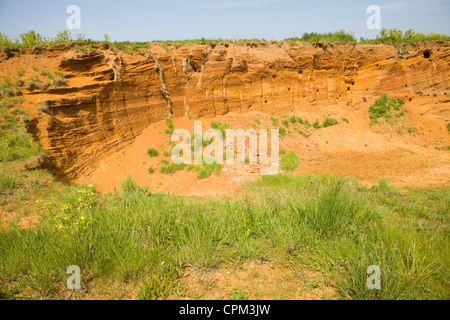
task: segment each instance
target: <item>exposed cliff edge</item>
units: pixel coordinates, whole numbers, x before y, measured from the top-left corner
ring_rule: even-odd
[[[176,118],[191,116],[195,118],[211,118],[233,113],[243,114],[254,111],[270,114],[310,114],[314,118],[321,116],[347,116],[353,113],[367,114],[369,105],[361,103],[363,96],[372,102],[383,93],[402,99],[418,108],[414,116],[423,113],[427,117],[413,121],[429,124],[418,132],[431,132],[427,143],[440,147],[450,144],[443,124],[450,119],[450,41],[431,41],[401,46],[378,44],[349,44],[327,43],[292,45],[285,42],[270,42],[245,45],[228,43],[216,45],[171,46],[167,51],[157,43],[151,43],[146,52],[131,54],[121,52],[109,45],[54,45],[43,48],[4,50],[0,57],[0,78],[14,78],[18,69],[23,69],[26,78],[41,69],[66,73],[67,86],[51,87],[44,91],[23,89],[23,101],[21,107],[30,113],[29,129],[47,151],[48,165],[60,178],[69,181],[83,177],[89,177],[104,159],[125,148],[148,127],[170,115]],[[38,104],[46,101],[52,116],[37,111]]]

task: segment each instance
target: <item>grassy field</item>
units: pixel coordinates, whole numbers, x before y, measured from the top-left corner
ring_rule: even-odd
[[[177,293],[177,282],[187,267],[207,271],[226,263],[240,264],[247,260],[268,261],[275,255],[288,264],[305,264],[320,272],[334,283],[341,298],[362,299],[449,299],[448,217],[450,202],[450,190],[410,189],[408,193],[401,193],[383,180],[372,189],[365,189],[357,181],[328,175],[310,175],[300,176],[278,175],[259,179],[243,186],[244,195],[241,199],[225,201],[182,197],[156,193],[150,194],[145,189],[128,184],[119,194],[96,194],[92,186],[52,186],[59,191],[45,196],[38,202],[40,210],[31,211],[40,218],[35,228],[26,229],[10,225],[1,230],[0,237],[2,297],[12,297],[14,292],[20,297],[56,298],[64,290],[67,265],[78,265],[82,270],[84,281],[118,279],[123,282],[143,282],[139,298],[163,298]],[[378,265],[382,272],[381,290],[368,290],[366,269],[371,265]]]

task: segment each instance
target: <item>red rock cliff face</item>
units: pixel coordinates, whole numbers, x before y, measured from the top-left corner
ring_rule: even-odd
[[[19,67],[24,68],[26,74],[45,67],[64,72],[67,76],[68,86],[41,91],[24,91],[23,108],[29,110],[31,117],[30,130],[39,140],[48,153],[49,166],[62,178],[70,180],[89,173],[102,157],[118,151],[151,124],[161,120],[172,111],[174,117],[192,116],[196,118],[208,118],[229,113],[243,113],[255,110],[271,113],[286,113],[335,106],[346,108],[350,99],[377,96],[383,93],[407,100],[422,96],[430,99],[450,93],[450,42],[433,42],[410,44],[405,46],[348,44],[312,44],[291,45],[287,43],[274,42],[243,45],[233,44],[182,46],[171,46],[168,53],[158,44],[152,43],[147,50],[153,53],[154,58],[145,53],[128,54],[112,49],[106,45],[89,52],[80,51],[75,45],[57,45],[43,49],[39,48],[9,52],[0,59],[0,77],[13,76]],[[37,113],[37,103],[48,101],[50,114]],[[163,86],[167,92],[166,97],[162,92]],[[163,78],[158,65],[163,69]]]

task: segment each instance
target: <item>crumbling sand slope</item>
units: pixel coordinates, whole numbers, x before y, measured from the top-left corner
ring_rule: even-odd
[[[114,189],[128,174],[140,184],[149,186],[151,190],[164,190],[186,194],[204,194],[217,195],[231,193],[243,180],[259,175],[257,166],[225,166],[218,176],[198,180],[194,172],[181,171],[171,175],[162,175],[157,171],[164,150],[171,151],[164,118],[172,113],[175,128],[191,128],[193,119],[202,120],[207,129],[211,120],[229,123],[234,128],[250,129],[256,118],[262,120],[255,128],[272,128],[271,115],[294,114],[313,122],[330,116],[339,121],[338,125],[320,129],[302,129],[309,137],[302,136],[291,126],[281,141],[281,149],[298,152],[302,164],[296,172],[328,172],[354,176],[368,184],[378,181],[383,176],[397,185],[448,185],[450,178],[450,150],[450,136],[445,125],[450,119],[450,43],[446,41],[409,44],[403,49],[395,45],[355,44],[306,44],[294,45],[284,42],[264,42],[244,44],[223,43],[218,45],[169,46],[169,53],[157,43],[150,44],[146,52],[126,54],[108,45],[91,45],[90,49],[76,44],[51,46],[43,48],[5,50],[0,57],[0,79],[15,78],[18,69],[23,69],[25,78],[39,74],[39,70],[61,71],[66,74],[68,85],[43,91],[22,89],[23,101],[21,107],[30,114],[29,130],[48,152],[47,166],[63,181],[95,183],[101,191]],[[399,123],[392,125],[385,123],[369,126],[369,106],[383,93],[404,100],[406,112]],[[37,105],[46,100],[51,114],[38,114]],[[159,158],[149,158],[146,152],[148,147],[156,147],[160,152]],[[155,173],[150,175],[147,171],[149,164],[155,168]]]

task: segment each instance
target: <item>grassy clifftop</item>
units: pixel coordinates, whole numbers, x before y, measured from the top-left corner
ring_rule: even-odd
[[[343,30],[327,33],[305,33],[300,37],[288,38],[284,40],[292,44],[303,42],[309,43],[326,42],[357,43],[371,43],[400,44],[425,41],[450,40],[450,35],[446,34],[433,33],[427,34],[415,32],[412,28],[404,32],[396,28],[390,29],[383,28],[375,39],[356,38],[354,33]],[[0,32],[0,47],[28,47],[43,46],[61,43],[75,42],[88,44],[99,43],[105,43],[112,44],[120,50],[127,51],[135,51],[143,47],[147,46],[149,42],[111,42],[109,35],[105,33],[103,41],[88,39],[82,34],[72,35],[69,31],[65,30],[57,33],[56,37],[46,37],[31,29],[29,32],[21,34],[18,39],[11,38],[5,34]],[[178,45],[186,45],[227,43],[249,44],[268,41],[265,39],[238,39],[232,40],[228,39],[202,39],[155,41],[153,42],[161,42],[164,49],[168,52],[167,44]]]

